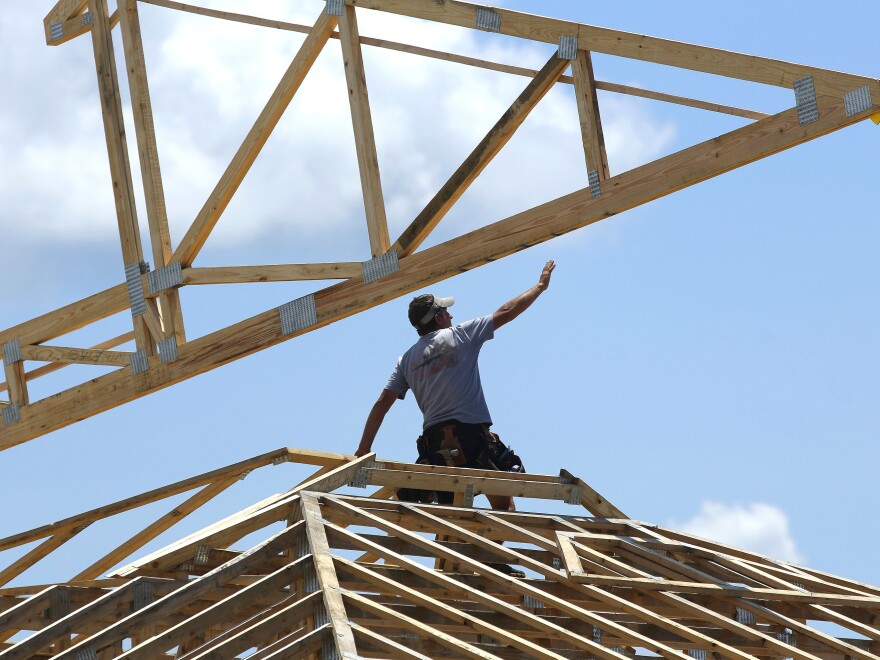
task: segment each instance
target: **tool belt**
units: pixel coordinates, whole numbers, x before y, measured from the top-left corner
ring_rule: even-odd
[[[515,472],[525,472],[521,458],[509,447],[503,443],[498,435],[490,431],[487,424],[468,424],[451,420],[431,426],[417,439],[416,444],[419,456],[416,463],[423,464]],[[397,491],[398,500],[430,503],[436,499],[442,503],[452,502],[451,493],[402,488]]]

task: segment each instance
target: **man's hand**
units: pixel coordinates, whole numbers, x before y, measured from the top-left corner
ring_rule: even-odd
[[[549,286],[552,272],[555,268],[555,260],[549,260],[545,265],[539,278],[538,287],[542,291],[546,290]]]

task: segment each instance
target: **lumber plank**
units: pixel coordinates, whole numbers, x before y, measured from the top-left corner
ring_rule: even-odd
[[[382,605],[354,592],[346,591],[344,595],[345,599],[351,600],[366,611],[381,619],[388,619],[398,622],[404,629],[433,640],[442,646],[456,653],[456,657],[462,656],[479,660],[502,660],[499,656],[464,642],[455,637],[440,630]],[[543,658],[549,657],[560,658],[556,653],[551,656],[544,655],[536,656]]]
[[[322,10],[313,27],[246,137],[171,258],[170,262],[180,261],[183,267],[190,266],[204,244],[213,228],[268,139],[329,37],[336,25],[336,17],[328,15]]]
[[[872,95],[880,89],[879,80],[761,57],[604,28],[499,8],[494,8],[501,16],[499,33],[547,43],[557,43],[561,36],[577,35],[580,48],[592,51],[766,84],[790,88],[796,80],[812,74],[818,95],[838,96],[867,84],[871,86]],[[346,0],[346,4],[475,29],[475,10],[482,5],[456,0],[437,2],[433,0]]]
[[[339,23],[339,32],[350,107],[369,238],[373,257],[386,253],[390,246],[385,208],[367,85],[355,7],[346,5]]]
[[[432,660],[428,656],[424,655],[393,640],[383,636],[353,621],[349,623],[356,634],[355,637],[362,636],[374,644],[393,651],[395,657],[413,660]]]
[[[148,371],[133,378],[123,370],[105,375],[86,384],[33,403],[22,410],[20,421],[0,429],[0,449],[8,448],[214,368],[454,275],[480,266],[533,245],[596,222],[749,163],[861,121],[877,111],[877,107],[846,117],[842,99],[822,97],[820,119],[801,127],[794,108],[607,179],[601,197],[593,200],[588,189],[580,190],[401,259],[399,271],[368,284],[358,277],[315,292],[317,324],[283,336],[277,308],[187,343],[180,350],[178,361],[162,365],[157,358],[150,358]]]
[[[26,345],[21,347],[22,359],[36,361],[85,364],[107,366],[129,366],[131,353],[115,351],[42,345]]]
[[[487,60],[393,41],[362,36],[359,41],[363,45],[377,47],[510,74],[528,77],[536,77],[538,70]],[[631,95],[718,112],[755,120],[765,118],[768,114],[732,106],[693,99],[665,93],[610,82],[596,81],[596,88],[620,94]],[[170,0],[139,0],[150,4],[220,19],[308,34],[310,26],[263,18],[237,13],[221,11]],[[559,83],[574,84],[574,79],[570,76],[561,76]],[[338,39],[340,34],[334,32],[330,37]]]
[[[231,475],[239,475],[243,472],[273,463],[276,459],[289,455],[286,448],[270,452],[164,486],[106,505],[45,525],[0,539],[0,551],[51,536],[62,530],[92,522],[182,493]]]
[[[4,360],[3,364],[10,404],[16,404],[21,407],[26,407],[29,403],[29,398],[26,381],[26,377],[23,360],[17,360],[10,362]]]
[[[600,659],[619,660],[619,655],[589,639],[582,639],[555,625],[541,622],[538,618],[482,590],[471,590],[444,574],[358,536],[328,522],[328,528],[361,544],[362,548],[382,557],[394,565],[402,567],[415,574],[447,589],[452,593],[459,593],[527,625],[553,630],[555,636],[590,652]],[[500,583],[514,592],[527,594],[570,613],[575,610],[595,625],[608,624],[603,630],[622,628],[605,618],[588,612],[525,583],[491,571],[484,565],[471,559],[467,555],[448,550],[434,542],[412,533],[401,527],[375,517],[364,511],[356,511],[356,507],[350,507],[354,515],[360,515],[365,524],[374,525],[431,551],[434,556],[457,560],[468,568],[482,574],[494,582]],[[349,506],[331,498],[324,498],[333,505]],[[684,658],[682,654],[672,651],[669,657]],[[652,645],[645,648],[659,648],[654,642],[643,638]],[[632,631],[625,630],[628,637],[632,638]],[[463,530],[454,531],[458,535]]]
[[[88,0],[88,9],[92,16],[91,34],[107,151],[123,261],[123,266],[143,262],[143,257],[131,171],[125,134],[124,123],[114,50],[108,15],[107,0]],[[154,352],[153,339],[144,319],[140,317],[133,317],[136,347],[151,356]]]
[[[316,477],[282,494],[272,496],[264,500],[184,538],[141,559],[134,563],[115,572],[114,576],[124,577],[134,575],[142,567],[148,567],[152,570],[167,570],[190,558],[198,545],[225,546],[271,523],[287,519],[291,506],[299,496],[300,491],[308,490],[318,492],[331,491],[352,481],[358,469],[376,458],[373,453],[354,459],[326,473]]]
[[[7,584],[16,577],[27,570],[88,527],[89,523],[82,525],[61,530],[0,571],[0,586]]]
[[[575,83],[575,93],[586,163],[588,171],[597,170],[600,182],[610,177],[610,173],[596,90],[595,80],[590,51],[578,50],[577,56],[573,62],[572,71]]]
[[[126,284],[122,283],[12,327],[0,331],[0,345],[17,338],[22,345],[31,344],[40,344],[76,330],[129,308],[129,298]]]
[[[335,263],[291,264],[277,265],[187,268],[182,271],[183,285],[200,285],[263,282],[276,282],[310,280],[347,279],[363,275],[362,264],[358,262],[339,262]]]
[[[304,492],[301,497],[302,509],[306,532],[323,598],[326,613],[332,627],[334,646],[339,657],[357,657],[358,653],[352,630],[351,630],[340,591],[339,584],[324,527],[324,523],[317,498],[312,494]]]
[[[368,468],[367,472],[369,485],[402,487],[429,490],[444,490],[463,493],[468,484],[474,484],[474,494],[486,494],[543,499],[566,500],[571,498],[574,485],[529,481],[528,475],[519,474],[517,479],[497,479],[489,477],[472,477],[468,475],[456,476],[387,470],[379,468]]]
[[[132,648],[119,657],[128,660],[149,660],[177,645],[184,639],[219,622],[224,621],[251,598],[266,595],[277,591],[279,598],[282,594],[282,589],[300,574],[304,565],[312,560],[309,555],[294,561],[215,603],[188,618]]]
[[[479,175],[509,141],[534,108],[570,66],[570,61],[553,54],[535,78],[530,81],[524,90],[511,105],[477,146],[405,230],[394,244],[394,248],[402,258],[414,252]]]
[[[173,253],[169,227],[147,75],[142,40],[137,0],[118,0],[118,7],[134,122],[153,259],[157,267],[168,266]],[[178,345],[186,342],[179,293],[172,289],[162,293],[159,300],[162,321],[161,338],[176,336]]]
[[[121,604],[132,602],[134,591],[139,584],[152,584],[160,594],[177,585],[174,581],[155,578],[146,578],[140,577],[96,599],[87,607],[80,608],[0,653],[3,660],[31,660],[43,649],[58,640],[77,632],[93,618],[114,612]]]
[[[26,381],[30,381],[63,368],[68,365],[67,363],[57,362],[24,372]],[[134,340],[134,332],[128,332],[90,347],[93,350],[106,350]],[[0,392],[7,390],[7,384],[3,381],[0,385]]]
[[[190,602],[216,591],[229,582],[251,570],[290,545],[301,528],[300,524],[295,524],[274,534],[264,541],[204,575],[188,582],[174,591],[146,605],[142,608],[102,629],[87,639],[56,655],[57,658],[76,658],[77,654],[90,646],[97,651],[130,636],[133,632],[164,617]]]
[[[85,9],[87,5],[87,0],[59,0],[53,7],[44,18],[43,22],[46,42],[47,45],[58,45],[78,36],[88,30],[87,26],[85,30],[76,34],[72,34],[76,26],[75,21],[79,19],[79,25],[82,26],[82,18],[77,18]],[[70,27],[64,31],[64,37],[53,41],[51,34],[51,28],[53,24],[60,23],[64,25],[69,22],[71,23]],[[68,37],[68,30],[70,30],[71,34]]]
[[[328,640],[333,628],[328,624],[320,626],[300,637],[296,633],[292,633],[275,643],[248,656],[248,660],[276,660],[291,658],[313,658],[313,654],[318,652]]]
[[[426,608],[480,633],[488,635],[504,643],[519,649],[533,657],[548,660],[559,660],[563,657],[520,636],[462,611],[456,611],[447,604],[370,570],[344,558],[338,557],[334,560],[352,574],[370,584],[400,595],[408,601]],[[541,620],[533,616],[529,622],[531,627],[538,629],[543,628]],[[387,609],[390,617],[396,618],[400,613]]]
[[[699,632],[683,626],[601,589],[579,585],[583,593],[588,594],[603,602],[616,603],[626,611],[633,613],[685,637],[718,649],[725,655],[747,659],[748,655],[721,644]],[[562,611],[598,626],[603,630],[620,635],[622,639],[632,639],[634,633],[603,617],[587,612],[581,608],[517,581],[505,582],[516,591],[534,597]],[[495,552],[505,553],[507,562],[513,556],[516,562],[556,582],[563,582],[561,572],[527,558],[509,549],[498,546],[480,536],[456,526],[457,535],[474,545]],[[399,526],[386,522],[382,525],[374,522],[380,519],[361,510],[364,517],[387,531],[392,529],[398,538],[405,538],[417,545],[427,546],[430,542],[423,542],[421,538],[403,530]],[[403,504],[402,507],[431,522],[434,529],[452,529],[451,524],[429,513],[423,508]],[[464,559],[463,563],[473,570],[480,570],[480,566],[466,555],[452,551],[443,551],[445,555]],[[667,647],[644,644],[644,637],[638,635],[634,643],[666,656]],[[341,499],[328,496],[327,501],[335,505]],[[781,642],[767,638],[768,642],[783,646]],[[349,511],[356,512],[355,507],[348,506]],[[488,574],[493,581],[498,581],[494,575]],[[735,624],[745,629],[752,633],[747,627]]]
[[[95,579],[121,561],[179,522],[206,503],[239,481],[237,476],[232,478],[222,479],[204,486],[201,490],[111,551],[72,578],[72,581],[82,581]]]

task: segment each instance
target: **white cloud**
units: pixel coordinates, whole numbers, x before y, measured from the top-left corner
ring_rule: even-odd
[[[804,558],[797,548],[795,541],[790,532],[787,516],[780,508],[766,503],[753,503],[746,505],[735,504],[731,505],[712,501],[704,501],[696,515],[684,523],[671,523],[670,526],[684,532],[762,554],[774,558],[803,564]]]
[[[142,17],[160,157],[173,239],[179,241],[216,183],[302,41],[304,35],[216,20],[143,5]],[[65,83],[63,103],[50,100],[45,89],[24,83],[28,80],[48,79],[47,86],[59,85],[49,74],[57,59],[37,57],[19,65],[13,85],[36,97],[0,104],[0,137],[6,138],[0,164],[11,175],[0,181],[0,230],[47,235],[51,240],[90,242],[115,240],[116,227],[97,96],[86,37],[52,50],[13,30],[1,52],[19,49],[64,52],[67,79],[75,72],[77,84]],[[299,246],[367,245],[361,194],[339,42],[331,39],[210,239],[207,246],[264,245],[290,254],[283,241]],[[364,49],[384,193],[392,235],[403,229],[468,154],[528,82],[523,78],[375,48]],[[454,220],[441,224],[437,239],[461,233],[585,186],[586,182],[574,97],[569,87],[549,94],[461,203]],[[474,32],[370,11],[358,13],[362,34],[505,62],[541,67],[553,47],[509,39],[490,40]],[[605,95],[601,99],[609,159],[616,173],[656,157],[675,138],[674,126],[657,122],[641,101]],[[302,23],[314,21],[323,2],[291,10],[282,2],[261,5],[261,14]],[[137,159],[130,110],[126,111],[131,160],[137,178]],[[117,60],[123,57],[117,33]]]

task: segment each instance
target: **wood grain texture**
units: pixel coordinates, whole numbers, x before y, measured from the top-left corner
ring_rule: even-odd
[[[379,166],[364,65],[360,44],[360,38],[355,8],[351,6],[345,6],[339,24],[339,32],[350,107],[369,238],[372,256],[377,256],[388,251],[390,244]]]

